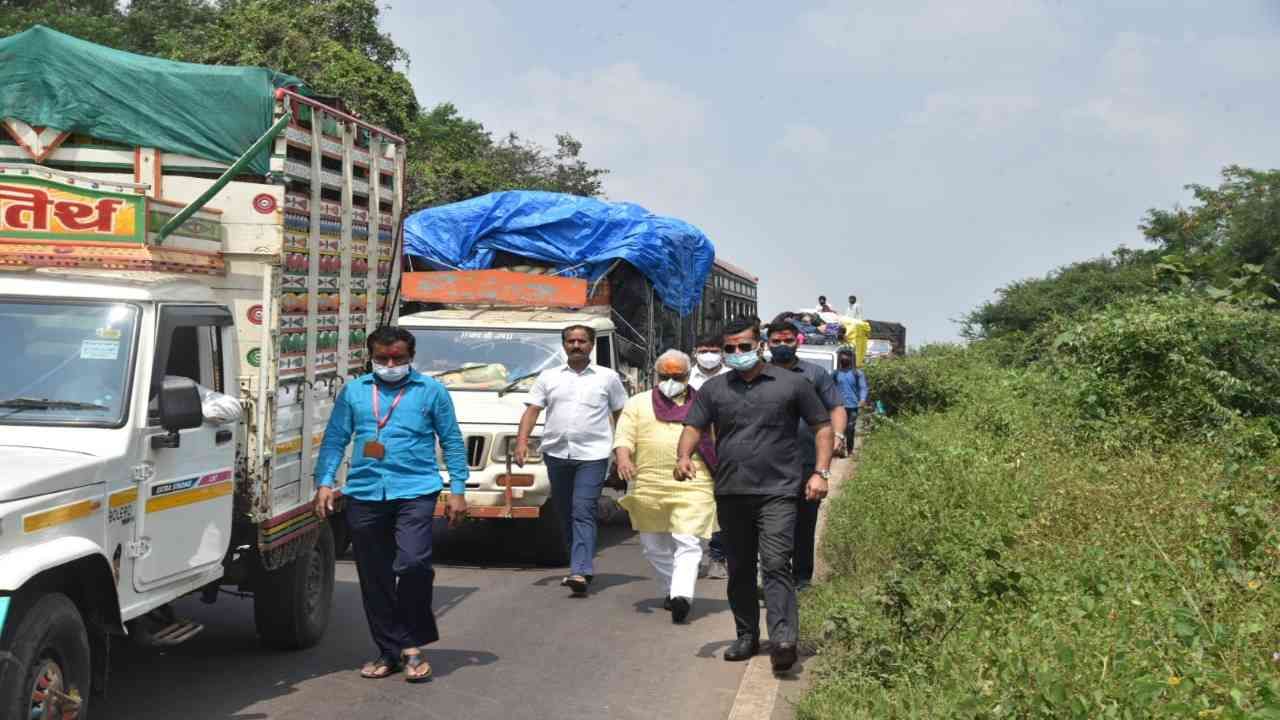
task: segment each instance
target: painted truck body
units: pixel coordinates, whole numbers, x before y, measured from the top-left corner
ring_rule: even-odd
[[[0,142],[0,330],[11,344],[0,404],[0,462],[11,470],[0,483],[0,658],[0,718],[47,716],[86,717],[106,674],[109,639],[127,634],[157,646],[177,643],[201,629],[172,615],[171,601],[199,590],[210,603],[223,585],[254,593],[258,632],[269,646],[298,649],[317,642],[327,625],[335,555],[346,533],[312,515],[313,467],[324,427],[341,384],[366,370],[365,335],[379,324],[394,321],[404,153],[402,139],[331,108],[282,90],[276,93],[275,116],[294,118],[274,140],[270,176],[238,175],[161,243],[158,229],[214,184],[227,165],[146,148],[129,148],[3,120],[13,142]],[[170,422],[191,381],[237,399],[244,409],[238,422],[174,428]]]

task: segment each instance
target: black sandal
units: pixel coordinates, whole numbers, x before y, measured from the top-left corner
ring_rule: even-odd
[[[384,657],[380,657],[365,664],[360,671],[360,676],[365,679],[383,679],[392,675],[400,670],[400,666],[398,662],[389,658]]]
[[[421,652],[410,654],[407,653],[402,656],[402,661],[405,671],[405,680],[410,683],[420,683],[429,681],[432,677],[432,670],[429,664]],[[421,667],[426,667],[425,674],[417,674]]]

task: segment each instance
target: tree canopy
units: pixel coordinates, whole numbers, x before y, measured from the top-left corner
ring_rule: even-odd
[[[421,107],[405,72],[409,57],[378,24],[380,10],[375,0],[133,0],[123,8],[114,0],[0,0],[0,36],[7,36],[39,23],[87,40],[119,49],[189,62],[261,66],[301,77],[320,95],[341,98],[347,111],[408,138],[406,202],[409,209],[452,202],[503,189],[537,189],[591,196],[601,195],[604,169],[592,167],[581,158],[582,144],[568,134],[557,135],[557,148],[547,149],[512,132],[496,138],[480,123],[462,116],[451,102],[428,109]]]

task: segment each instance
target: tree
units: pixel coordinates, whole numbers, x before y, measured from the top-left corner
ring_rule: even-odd
[[[1189,208],[1176,207],[1170,211],[1151,209],[1140,227],[1149,242],[1158,246],[1160,254],[1187,269],[1190,282],[1224,287],[1245,277],[1259,275],[1251,267],[1259,267],[1261,275],[1273,282],[1280,282],[1280,171],[1259,171],[1232,165],[1222,171],[1222,181],[1217,188],[1193,184],[1186,187],[1193,192],[1197,204]],[[1268,288],[1271,298],[1280,300],[1280,294]]]
[[[461,200],[503,189],[536,189],[599,196],[605,170],[591,167],[580,156],[582,145],[568,134],[557,136],[557,148],[553,152],[510,133],[497,142],[481,124],[463,117],[452,104],[444,103],[424,112],[403,69],[409,56],[378,26],[380,11],[376,0],[133,0],[123,7],[114,0],[0,0],[0,37],[41,23],[84,39],[125,50],[196,63],[263,66],[302,78],[320,97],[340,99],[346,111],[408,138],[406,197],[409,209]]]

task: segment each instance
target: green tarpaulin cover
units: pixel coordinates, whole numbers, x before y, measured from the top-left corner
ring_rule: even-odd
[[[0,41],[0,117],[14,118],[32,125],[85,134],[101,139],[228,163],[240,157],[272,124],[274,88],[303,86],[296,77],[260,68],[183,63],[106,48],[38,25]],[[270,147],[248,166],[257,175],[269,172]]]

